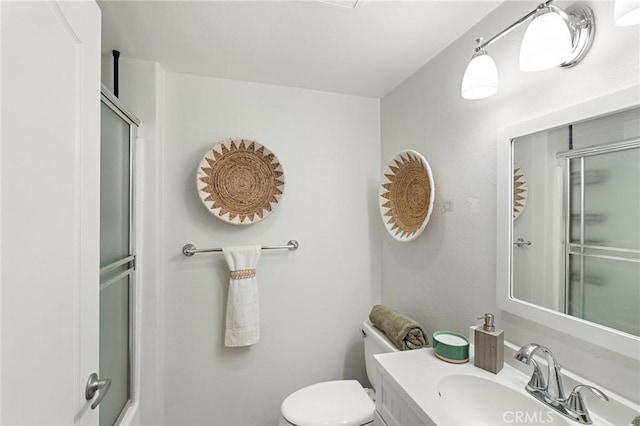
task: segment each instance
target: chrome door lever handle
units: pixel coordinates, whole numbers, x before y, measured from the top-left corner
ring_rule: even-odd
[[[526,246],[530,246],[532,245],[531,241],[527,241],[523,238],[519,236],[513,244],[520,248]]]
[[[109,390],[111,385],[111,379],[107,379],[99,380],[97,373],[92,373],[89,377],[86,387],[85,394],[86,400],[92,400],[97,392],[100,391],[98,396],[95,401],[91,404],[91,409],[95,409],[102,401]]]

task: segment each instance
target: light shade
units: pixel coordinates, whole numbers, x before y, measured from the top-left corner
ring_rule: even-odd
[[[498,84],[498,76],[496,64],[492,58],[483,50],[474,54],[465,71],[462,83],[461,92],[462,97],[466,99],[479,99],[488,97],[493,95],[497,92]]]
[[[522,41],[520,53],[520,68],[524,71],[531,72],[545,70],[559,65],[566,61],[572,54],[572,37],[566,20],[558,13],[554,9],[548,8],[543,8],[534,18],[527,28]]]
[[[640,24],[640,0],[616,0],[614,7],[614,19],[615,25],[620,26],[627,26],[636,24]]]

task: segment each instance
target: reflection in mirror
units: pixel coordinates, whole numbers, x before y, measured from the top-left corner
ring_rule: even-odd
[[[511,297],[605,326],[640,337],[640,107],[512,139],[513,205],[512,287]]]

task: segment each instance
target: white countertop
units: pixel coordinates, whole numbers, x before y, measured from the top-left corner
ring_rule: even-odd
[[[454,364],[442,361],[434,355],[432,348],[422,349],[374,355],[378,367],[384,375],[406,394],[406,401],[412,408],[421,410],[435,423],[439,425],[452,425],[456,423],[451,417],[451,406],[447,410],[438,394],[438,385],[441,378],[454,374],[461,374],[478,376],[501,384],[535,401],[540,405],[541,412],[552,411],[549,407],[538,401],[525,390],[529,377],[506,363],[503,368],[497,375],[473,366],[473,355],[466,364]],[[621,424],[620,419],[605,421],[590,409],[594,424]],[[624,413],[625,422],[629,422],[634,418]],[[541,367],[546,377],[546,367]],[[579,423],[566,419],[574,425]],[[469,353],[473,354],[473,345]],[[567,388],[567,394],[572,388]]]

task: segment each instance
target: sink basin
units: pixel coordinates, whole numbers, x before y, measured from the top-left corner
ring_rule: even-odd
[[[536,400],[525,391],[519,392],[498,382],[481,377],[468,374],[453,374],[445,376],[439,380],[437,387],[442,407],[450,419],[451,424],[468,425],[577,425],[573,422]]]

